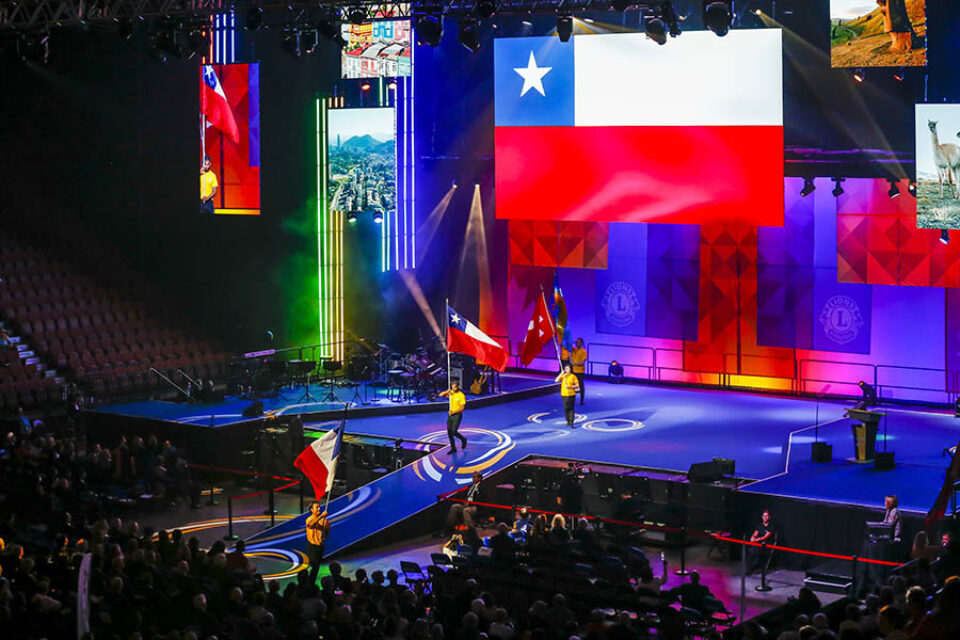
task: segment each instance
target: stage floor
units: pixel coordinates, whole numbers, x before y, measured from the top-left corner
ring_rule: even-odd
[[[898,494],[902,510],[925,513],[938,493],[947,463],[942,450],[960,441],[960,422],[950,414],[884,407],[887,446],[896,452],[897,467],[889,471],[875,471],[872,466],[845,462],[854,453],[850,423],[842,414],[851,404],[807,399],[727,391],[616,383],[587,380],[587,404],[577,406],[577,424],[573,430],[565,426],[559,394],[521,399],[467,410],[460,430],[470,439],[468,448],[451,456],[446,446],[331,503],[333,522],[350,521],[351,527],[336,527],[327,548],[332,553],[434,505],[437,496],[469,483],[472,472],[493,473],[532,455],[684,472],[693,464],[717,457],[735,459],[737,477],[754,481],[740,490],[800,499],[879,508],[886,493]],[[426,451],[428,443],[446,444],[445,414],[426,404],[419,412],[400,415],[374,415],[348,418],[347,432],[351,434],[415,440]],[[200,425],[221,425],[242,419],[240,408],[249,401],[230,399],[208,414],[195,406],[172,403],[134,403],[100,410]],[[254,538],[264,547],[301,545],[302,516]],[[823,465],[809,461],[818,415],[820,439],[833,445],[834,462]],[[516,375],[504,376],[504,389],[543,387],[549,377]],[[317,408],[264,404],[267,411],[317,413]],[[306,429],[326,430],[336,423],[305,421]]]
[[[450,456],[447,446],[330,503],[331,521],[351,526],[334,528],[327,549],[333,552],[432,506],[439,495],[469,483],[473,470],[491,474],[531,455],[635,466],[661,470],[686,471],[691,464],[719,457],[735,459],[738,477],[757,481],[741,490],[803,499],[880,508],[885,493],[898,493],[902,510],[925,512],[937,496],[947,463],[941,452],[960,438],[960,422],[948,414],[885,408],[888,445],[895,450],[898,464],[892,471],[877,472],[869,465],[856,465],[842,460],[854,453],[849,420],[841,417],[850,403],[819,402],[820,438],[833,445],[835,462],[817,465],[809,461],[818,411],[815,400],[723,391],[587,381],[587,404],[578,406],[578,423],[573,430],[564,425],[559,395],[533,398],[467,411],[461,430],[469,439],[469,448]],[[443,415],[435,413],[349,419],[347,433],[418,440],[424,443],[445,443],[446,437]],[[257,548],[300,548],[302,541],[302,516],[253,538]],[[323,430],[332,422],[305,425]]]

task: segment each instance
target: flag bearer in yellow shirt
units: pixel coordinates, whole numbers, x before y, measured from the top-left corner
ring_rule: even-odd
[[[566,420],[569,427],[574,428],[575,412],[575,405],[576,395],[580,387],[577,376],[572,371],[571,364],[565,364],[562,371],[554,381],[561,383],[561,394]]]
[[[449,398],[449,408],[447,422],[447,431],[450,444],[450,448],[448,452],[451,455],[456,453],[455,438],[459,439],[461,443],[461,449],[465,450],[467,443],[467,438],[459,433],[459,428],[461,423],[466,402],[465,395],[460,389],[459,380],[455,378],[451,380],[450,389],[443,391],[438,395]]]

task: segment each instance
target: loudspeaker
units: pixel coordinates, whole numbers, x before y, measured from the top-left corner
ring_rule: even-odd
[[[690,482],[712,482],[721,480],[723,476],[723,464],[712,461],[711,462],[695,463],[690,466],[687,477]]]
[[[257,400],[252,403],[247,407],[242,412],[243,417],[258,417],[263,415],[263,401]]]
[[[735,476],[735,459],[713,458],[713,462],[719,465],[721,473],[726,476]]]
[[[895,466],[894,454],[893,450],[888,452],[876,452],[874,459],[874,468],[877,470],[892,470]]]
[[[828,444],[825,442],[814,442],[812,445],[812,460],[815,462],[824,463],[832,461],[832,445]]]

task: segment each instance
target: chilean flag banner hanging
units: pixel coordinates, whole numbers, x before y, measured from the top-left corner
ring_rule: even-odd
[[[464,318],[448,305],[447,310],[447,350],[472,356],[481,364],[486,364],[501,372],[505,370],[509,356],[507,352],[502,346]]]
[[[557,37],[496,38],[495,42],[495,177],[496,217],[505,219],[783,226],[783,175],[782,38],[780,29],[731,30],[723,39],[708,31],[687,31],[660,47],[641,33],[579,35],[562,44]]]
[[[201,70],[201,81],[200,94],[201,114],[205,116],[209,124],[221,131],[231,139],[235,144],[239,143],[239,129],[234,116],[214,67],[210,65],[202,65]]]
[[[304,473],[311,483],[318,501],[332,489],[339,454],[345,425],[342,421],[339,425],[311,443],[294,461],[294,465]]]

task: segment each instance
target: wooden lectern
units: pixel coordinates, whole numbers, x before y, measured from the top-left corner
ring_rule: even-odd
[[[848,460],[858,463],[868,463],[873,461],[875,454],[876,437],[879,423],[882,417],[886,417],[885,413],[854,408],[847,411],[844,415],[854,421],[852,427],[854,442],[854,457]]]

